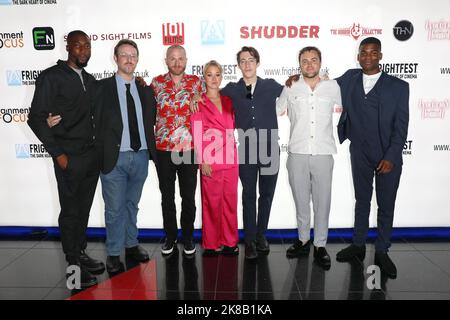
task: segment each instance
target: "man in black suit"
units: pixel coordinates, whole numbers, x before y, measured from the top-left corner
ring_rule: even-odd
[[[99,124],[99,150],[101,161],[101,172],[102,192],[105,204],[106,243],[107,255],[106,267],[109,273],[115,273],[121,270],[123,265],[120,260],[121,251],[125,248],[126,256],[141,262],[149,260],[148,254],[138,243],[138,235],[137,220],[138,205],[148,172],[148,163],[150,159],[156,160],[154,131],[155,111],[156,105],[152,88],[136,84],[133,74],[139,59],[139,51],[135,42],[127,39],[118,42],[114,50],[114,59],[117,64],[118,70],[114,76],[100,81],[95,100],[97,116]]]
[[[59,200],[61,209],[58,220],[61,240],[64,253],[69,266],[80,266],[81,274],[80,281],[81,287],[87,287],[97,284],[97,279],[90,273],[101,273],[105,270],[103,263],[88,256],[85,250],[87,246],[86,233],[90,211],[99,176],[99,165],[94,146],[95,138],[93,121],[92,94],[96,83],[94,77],[84,70],[91,56],[91,43],[88,36],[82,31],[76,30],[68,33],[66,49],[68,53],[67,61],[59,60],[56,65],[44,70],[38,77],[29,115],[28,124],[52,157],[58,189]],[[46,120],[49,114],[57,115],[54,124],[49,127]]]

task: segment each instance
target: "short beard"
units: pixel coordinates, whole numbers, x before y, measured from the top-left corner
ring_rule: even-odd
[[[88,64],[88,59],[87,61],[83,63],[78,60],[76,60],[76,63],[77,67],[81,68],[85,68]]]

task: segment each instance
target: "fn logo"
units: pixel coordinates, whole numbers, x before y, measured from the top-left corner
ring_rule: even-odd
[[[38,50],[50,50],[54,49],[55,45],[55,41],[54,32],[52,28],[50,27],[36,27],[32,29],[33,39],[33,44],[35,49]]]

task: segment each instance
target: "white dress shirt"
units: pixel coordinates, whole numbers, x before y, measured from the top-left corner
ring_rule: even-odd
[[[363,83],[365,94],[366,94],[373,88],[380,77],[382,72],[380,71],[379,73],[372,75],[367,75],[363,73]]]
[[[282,115],[287,110],[291,124],[290,129],[290,137],[288,147],[288,151],[292,153],[317,155],[330,154],[335,154],[337,151],[333,133],[334,129],[333,122],[333,113],[335,105],[342,106],[341,99],[340,88],[335,80],[322,80],[318,83],[313,91],[305,82],[302,78],[292,84],[291,88],[285,87],[276,104],[277,114]]]

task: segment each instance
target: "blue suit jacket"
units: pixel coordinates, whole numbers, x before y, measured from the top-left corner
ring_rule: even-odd
[[[406,82],[383,72],[378,81],[381,81],[379,89],[378,123],[380,135],[380,140],[384,155],[382,159],[391,161],[396,165],[402,165],[402,152],[407,136],[409,117],[409,84]],[[340,77],[336,79],[341,89],[343,109],[338,125],[338,133],[340,144],[347,139],[351,140],[359,130],[364,130],[359,123],[352,123],[352,110],[358,106],[353,105],[352,96],[352,92],[357,84],[362,82],[358,81],[362,78],[362,69],[350,69]]]

